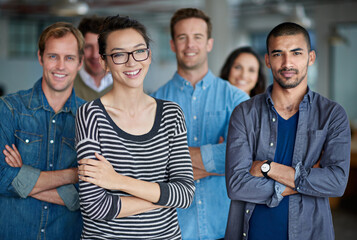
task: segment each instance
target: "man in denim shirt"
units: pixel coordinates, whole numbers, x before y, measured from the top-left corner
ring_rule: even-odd
[[[2,118],[0,122],[0,145],[6,148],[0,158],[0,223],[1,227],[0,239],[79,239],[81,231],[82,222],[79,207],[78,189],[74,186],[78,181],[76,154],[74,145],[75,131],[75,114],[77,109],[84,101],[75,96],[73,89],[73,81],[82,64],[84,40],[82,34],[70,23],[56,23],[45,29],[41,35],[39,42],[38,59],[43,68],[43,77],[37,81],[32,89],[22,91],[2,97],[0,101],[0,114]]]
[[[345,111],[340,105],[310,90],[307,83],[307,69],[315,60],[315,53],[311,48],[309,33],[304,28],[294,23],[283,23],[272,29],[267,38],[267,53],[265,57],[266,65],[271,69],[274,81],[267,91],[238,106],[231,115],[227,144],[226,181],[229,196],[232,200],[226,234],[226,239],[280,239],[299,240],[303,239],[324,240],[334,239],[334,232],[328,198],[342,196],[347,184],[350,160],[350,135],[349,122]]]
[[[211,21],[201,10],[188,8],[178,10],[171,19],[171,48],[176,54],[178,68],[173,78],[165,85],[160,88],[153,96],[159,98],[177,102],[183,110],[185,116],[187,128],[189,149],[192,162],[196,188],[194,199],[190,207],[184,210],[178,209],[178,217],[183,239],[218,239],[223,238],[228,215],[229,203],[225,185],[225,143],[218,144],[222,138],[226,139],[229,119],[234,107],[249,98],[245,93],[212,74],[208,67],[207,53],[213,48],[213,40],[211,36]]]

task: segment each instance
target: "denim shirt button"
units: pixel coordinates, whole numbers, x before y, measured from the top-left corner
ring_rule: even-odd
[[[198,140],[197,137],[194,137],[194,141],[197,141]]]
[[[196,120],[197,118],[197,116],[194,116],[193,119]]]
[[[52,121],[52,123],[55,123],[56,122],[54,118]]]
[[[49,164],[49,167],[52,168],[53,166],[53,164]]]
[[[44,209],[47,210],[49,208],[46,206],[44,206]]]
[[[54,140],[50,140],[50,143],[53,144],[54,142]]]
[[[274,145],[273,141],[272,143],[271,141],[270,146],[273,147]]]
[[[246,213],[249,214],[250,210],[248,209],[247,208]]]
[[[202,203],[201,199],[200,201],[199,199],[198,204],[201,205]]]
[[[243,236],[246,237],[248,235],[245,233],[243,233]]]
[[[44,233],[46,231],[43,229],[41,229],[41,232]]]
[[[276,118],[272,118],[272,121],[275,122],[276,120]]]
[[[197,99],[194,95],[193,100],[195,101]]]
[[[195,182],[200,183],[200,180],[198,180]]]
[[[25,142],[28,143],[29,143],[29,139],[26,139]]]

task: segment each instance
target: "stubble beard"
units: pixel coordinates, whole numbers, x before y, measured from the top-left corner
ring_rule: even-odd
[[[304,74],[300,78],[296,77],[295,80],[291,80],[294,78],[284,78],[287,80],[285,80],[281,77],[274,77],[274,80],[278,83],[281,88],[286,89],[291,89],[297,87],[305,78],[307,74],[307,69]],[[279,76],[281,76],[280,72],[281,73],[283,71],[295,71],[296,75],[300,74],[299,73],[299,70],[295,69],[282,69],[278,71]]]

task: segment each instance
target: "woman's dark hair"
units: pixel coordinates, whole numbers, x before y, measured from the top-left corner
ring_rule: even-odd
[[[266,88],[266,79],[265,75],[263,71],[263,65],[257,53],[250,47],[242,47],[236,49],[232,52],[231,53],[226,60],[222,68],[220,73],[220,77],[225,80],[228,81],[228,79],[231,69],[233,66],[235,60],[239,55],[243,53],[247,53],[251,54],[257,58],[259,64],[258,77],[258,78],[257,82],[255,86],[251,91],[250,93],[250,97],[252,97],[256,95],[264,92]]]
[[[128,17],[121,17],[118,15],[116,16],[110,16],[105,19],[103,25],[101,26],[99,35],[98,39],[99,49],[99,53],[102,57],[103,59],[103,54],[105,54],[105,50],[107,45],[107,38],[110,33],[115,31],[120,30],[131,28],[135,30],[143,37],[148,49],[151,40],[147,34],[147,32],[145,26],[136,20],[132,19]]]

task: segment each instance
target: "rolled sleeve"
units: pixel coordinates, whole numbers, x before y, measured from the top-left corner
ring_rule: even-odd
[[[275,190],[273,195],[271,199],[268,200],[267,205],[269,207],[274,207],[278,206],[280,202],[281,202],[284,197],[282,195],[286,187],[286,186],[278,182],[275,182],[274,186],[274,190]]]
[[[79,195],[77,190],[74,185],[64,185],[57,188],[57,191],[59,195],[63,201],[65,205],[70,211],[74,211],[78,210],[80,206],[79,201]]]
[[[213,144],[215,145],[210,144],[204,145],[200,147],[201,154],[203,163],[206,171],[209,172],[213,173],[224,174],[225,170],[225,159],[226,147],[226,143],[223,143],[219,144]]]
[[[21,168],[18,174],[14,179],[12,182],[12,185],[21,198],[26,198],[32,190],[34,187],[40,175],[40,170],[24,164]]]

